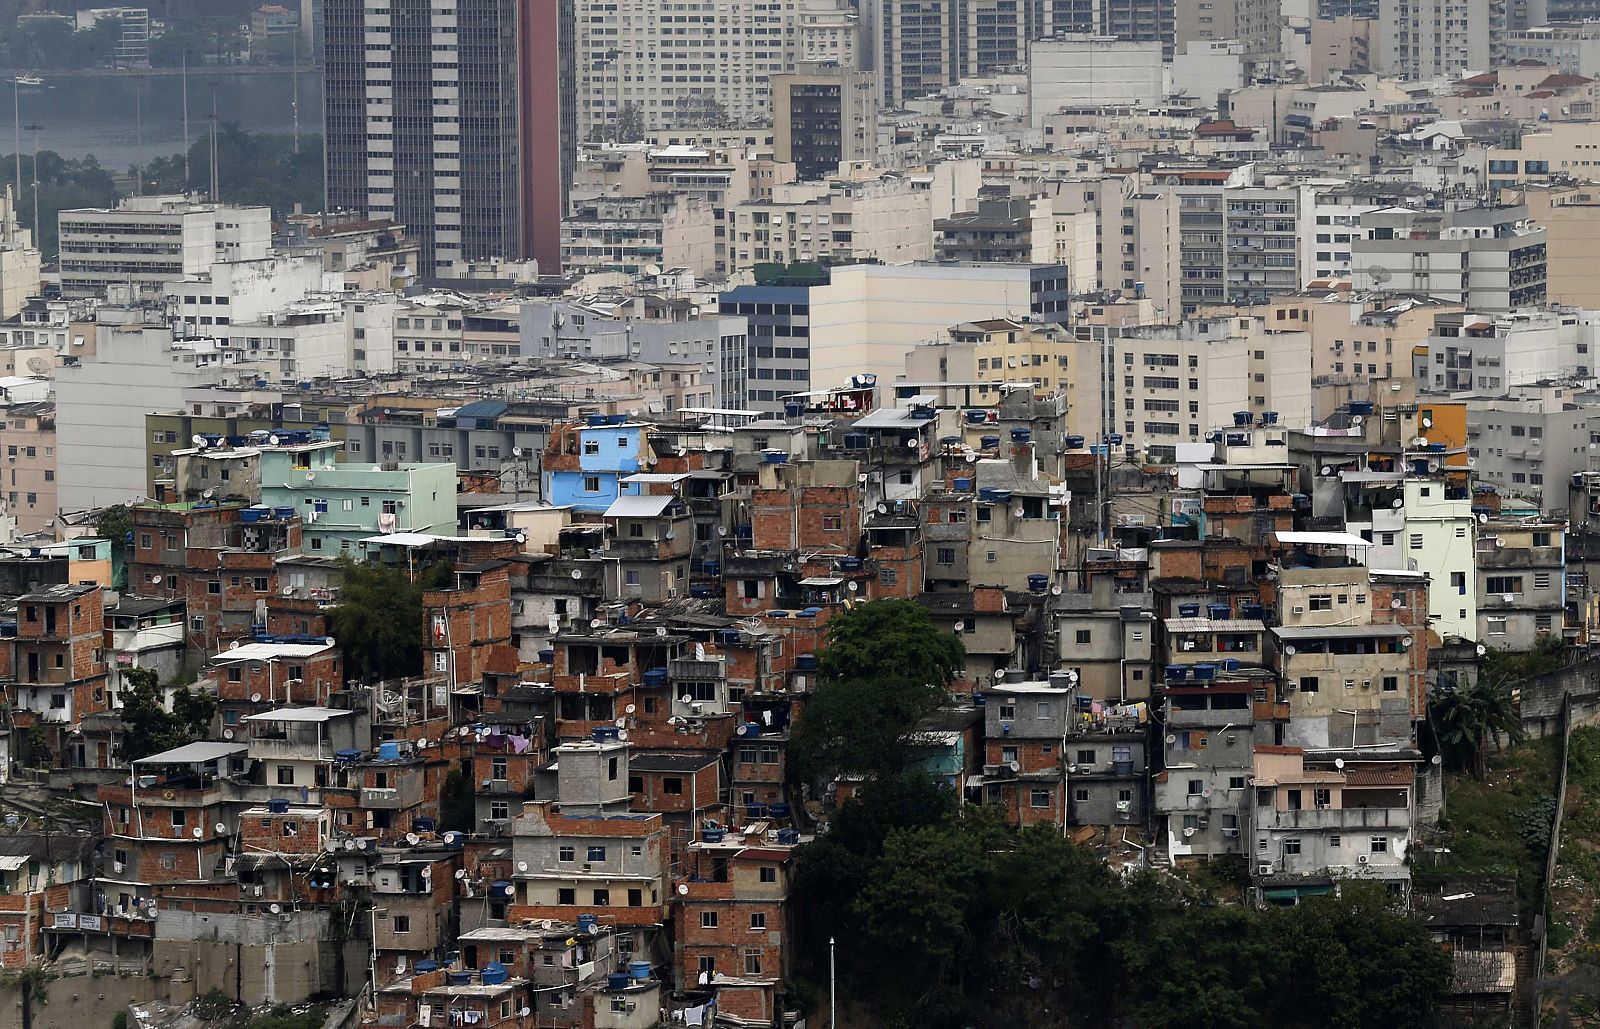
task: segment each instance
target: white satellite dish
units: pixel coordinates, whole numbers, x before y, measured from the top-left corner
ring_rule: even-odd
[[[571,578],[575,580],[582,578],[582,574],[581,570],[575,568],[571,573]]]
[[[1480,643],[1476,648],[1476,652],[1479,657],[1486,655],[1487,651],[1487,647]]]
[[[1345,766],[1345,762],[1343,758],[1336,758],[1334,762],[1336,768],[1342,770]]]
[[[590,627],[598,629],[604,625],[604,620],[596,618],[591,620]]]
[[[203,836],[203,829],[199,826],[195,826],[191,831],[191,835],[196,839],[201,839]]]
[[[223,823],[219,822],[215,824],[215,831],[220,835],[225,835],[227,832],[227,826]]]
[[[906,439],[906,448],[912,450],[917,450],[921,442],[915,437]]]
[[[681,698],[681,703],[688,705],[693,703],[694,699],[692,695],[685,694]]]
[[[420,842],[420,838],[414,833],[407,833],[404,838],[407,844],[414,847]]]
[[[631,703],[626,705],[624,711],[626,715],[633,715],[636,711],[636,705]]]
[[[1296,648],[1292,645],[1286,645],[1284,648],[1284,653],[1289,656],[1294,656],[1297,652]]]
[[[512,449],[513,456],[519,458],[523,455],[523,449],[519,446],[514,446]]]
[[[656,635],[660,637],[667,635],[669,630],[664,626],[658,626],[655,631]]]
[[[150,580],[153,585],[161,585],[163,581],[163,577],[157,573],[156,575],[152,575]]]
[[[964,621],[958,620],[953,624],[953,629],[957,634],[965,630],[965,625]]]
[[[1321,469],[1321,475],[1325,477],[1333,475],[1333,470],[1331,466],[1323,466]]]
[[[348,851],[354,851],[358,849],[357,841],[354,839],[348,839],[344,841],[344,849]]]
[[[191,437],[191,443],[195,446],[203,449],[206,445],[206,441],[205,437],[199,434],[196,434]]]
[[[315,481],[316,476],[314,472],[307,471],[305,475],[305,481],[310,482]]]
[[[454,874],[454,877],[458,880],[466,879],[467,871],[464,869],[457,869]]]
[[[233,729],[229,728],[223,730],[224,740],[230,740],[234,739],[235,734]]]
[[[202,498],[206,500],[213,499],[217,493],[216,487],[208,487],[202,491]]]
[[[268,438],[269,444],[273,446],[277,446],[281,444],[282,440],[278,434],[274,433],[269,433]]]
[[[529,869],[529,864],[525,861],[520,861],[516,863],[518,871],[523,872],[527,872]]]
[[[847,590],[853,593],[859,591],[860,587],[859,582],[852,580],[847,583]]]
[[[261,700],[261,693],[252,693],[249,700],[253,703],[259,703]]]
[[[619,729],[618,738],[621,741],[626,742],[630,736],[626,729]]]
[[[1486,524],[1489,519],[1488,513],[1482,513],[1480,512],[1477,517],[1478,521],[1482,524]]]
[[[677,888],[677,892],[682,896],[686,896],[690,890],[686,883],[680,883]]]
[[[1431,428],[1433,425],[1433,418],[1424,416],[1421,420],[1421,425],[1425,428]]]
[[[627,719],[624,717],[619,717],[614,720],[614,726],[620,729],[625,727]]]
[[[282,910],[281,906],[278,902],[274,902],[269,905],[269,911],[273,914],[280,914]]]
[[[642,270],[644,276],[649,277],[656,277],[662,275],[662,267],[657,264],[651,263],[645,265]]]

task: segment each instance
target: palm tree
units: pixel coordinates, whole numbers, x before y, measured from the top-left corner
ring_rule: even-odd
[[[1458,767],[1466,768],[1476,778],[1481,779],[1486,775],[1490,745],[1497,744],[1502,733],[1514,742],[1523,736],[1518,706],[1508,678],[1482,676],[1470,685],[1443,689],[1434,702],[1433,716],[1441,743]]]

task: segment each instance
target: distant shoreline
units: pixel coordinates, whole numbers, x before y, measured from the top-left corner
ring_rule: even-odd
[[[18,76],[39,74],[47,85],[51,79],[70,78],[122,78],[177,77],[185,73],[182,68],[159,67],[146,69],[51,69],[47,71],[33,68],[0,68],[0,85],[7,84],[2,80],[13,80]],[[213,66],[202,65],[189,68],[188,73],[193,79],[221,75],[284,75],[294,73],[318,73],[322,70],[320,65],[293,66]]]

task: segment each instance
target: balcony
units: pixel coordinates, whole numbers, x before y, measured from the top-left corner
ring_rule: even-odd
[[[1311,831],[1319,830],[1344,831],[1367,829],[1386,829],[1407,830],[1411,824],[1411,814],[1408,808],[1337,808],[1325,807],[1296,810],[1279,810],[1271,808],[1257,808],[1255,812],[1255,828],[1268,830]]]
[[[412,778],[404,781],[397,787],[361,787],[358,806],[369,809],[392,810],[401,810],[413,807],[420,803],[422,798],[420,779]]]

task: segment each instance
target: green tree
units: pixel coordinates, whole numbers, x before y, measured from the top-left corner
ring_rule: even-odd
[[[208,737],[216,711],[216,699],[207,692],[181,687],[173,695],[173,711],[166,711],[157,673],[152,669],[134,668],[125,673],[121,712],[123,729],[118,755],[123,762],[128,763]]]
[[[219,129],[217,139],[218,180],[222,199],[233,203],[268,206],[280,218],[292,212],[297,203],[307,210],[322,210],[324,197],[322,137],[303,133],[296,153],[291,136],[245,132],[235,123],[224,123]],[[179,192],[186,186],[182,153],[151,160],[142,171],[147,192]],[[190,145],[188,189],[204,193],[210,192],[210,138],[203,135]]]
[[[948,688],[962,666],[965,650],[957,637],[936,628],[920,605],[897,599],[873,601],[835,617],[830,623],[819,665],[818,685],[804,715],[792,733],[791,752],[794,770],[801,782],[842,774],[878,777],[897,775],[903,766],[913,726],[946,701]]]
[[[1432,705],[1432,716],[1442,748],[1455,767],[1467,770],[1476,778],[1481,779],[1487,774],[1489,753],[1502,733],[1514,741],[1522,737],[1523,731],[1510,679],[1483,675],[1469,685],[1449,687],[1440,690]]]
[[[449,580],[449,567],[437,564],[421,570],[414,581],[405,569],[383,565],[353,562],[347,558],[341,561],[341,581],[338,602],[331,614],[333,634],[339,642],[347,674],[366,682],[418,675],[422,672],[424,633],[422,598],[424,591]]]
[[[615,131],[615,141],[621,143],[639,142],[643,140],[648,130],[645,120],[643,109],[638,104],[630,102],[623,105],[619,113]]]
[[[1294,1024],[1331,1029],[1362,1029],[1404,1025],[1424,1029],[1439,1024],[1438,999],[1450,984],[1452,960],[1432,939],[1423,923],[1404,914],[1377,883],[1345,882],[1337,896],[1312,897],[1293,908],[1269,913],[1265,920],[1265,931],[1280,947],[1285,961],[1281,980],[1274,984],[1279,1016],[1268,1024]]]
[[[130,507],[120,504],[100,509],[95,520],[95,534],[110,541],[112,554],[113,582],[119,589],[126,586],[127,556],[131,549],[131,535],[133,527]]]
[[[448,774],[443,785],[440,812],[440,830],[445,831],[456,831],[468,834],[476,831],[476,801],[471,776],[459,768],[454,768]]]

